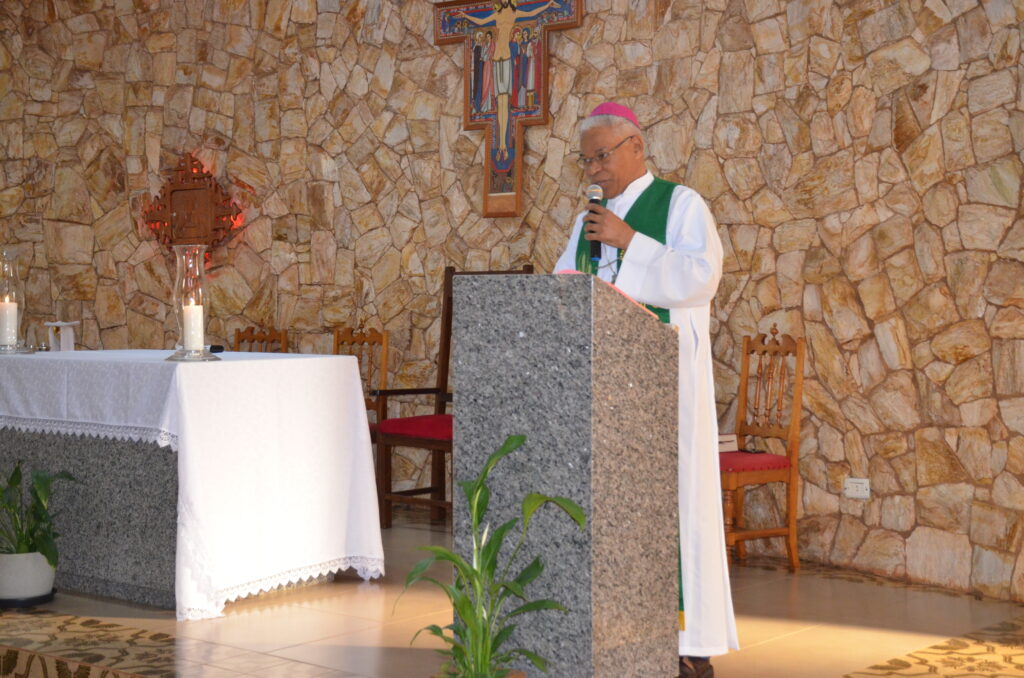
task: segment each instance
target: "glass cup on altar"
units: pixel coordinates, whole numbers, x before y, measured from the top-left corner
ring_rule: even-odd
[[[20,322],[24,311],[24,292],[17,274],[17,266],[15,261],[9,256],[6,250],[0,253],[0,353],[17,353],[18,346]]]
[[[176,352],[166,359],[173,361],[215,361],[221,359],[209,352],[205,344],[205,331],[208,306],[205,291],[205,259],[206,245],[198,244],[173,245],[176,258],[176,273],[172,302],[176,317],[179,332]]]

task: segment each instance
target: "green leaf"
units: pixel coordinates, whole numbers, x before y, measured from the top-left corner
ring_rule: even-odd
[[[486,484],[481,484],[476,497],[476,501],[471,508],[474,519],[474,525],[478,525],[483,521],[489,507],[490,495],[490,491]]]
[[[536,511],[544,505],[548,503],[553,503],[563,509],[581,528],[585,526],[586,520],[583,510],[576,503],[569,499],[562,497],[553,497],[537,493],[530,493],[523,499],[522,508],[524,525],[523,527],[524,531],[528,528],[530,520]]]
[[[19,460],[16,464],[8,480],[8,487],[20,488],[22,480],[22,461]]]
[[[449,589],[449,595],[455,612],[460,618],[462,622],[466,625],[467,629],[474,630],[479,626],[480,620],[473,613],[473,607],[472,602],[466,594],[454,587]]]
[[[45,473],[36,471],[32,474],[32,488],[31,492],[34,506],[38,506],[44,510],[48,507],[51,491],[52,477]]]
[[[547,672],[548,668],[548,663],[546,659],[535,653],[523,648],[517,648],[509,652],[518,654],[526,658],[536,667],[543,672]]]
[[[507,437],[503,444],[493,453],[487,459],[476,482],[483,483],[498,462],[513,451],[521,446],[525,442],[526,437],[522,435],[512,435]]]
[[[469,481],[460,481],[459,484],[462,490],[464,496],[468,502],[475,493],[477,484],[475,480],[471,480]]]
[[[47,560],[52,567],[57,568],[58,554],[55,542],[48,534],[35,539],[35,547]]]
[[[550,500],[565,511],[577,524],[581,529],[585,527],[586,523],[586,516],[582,508],[575,502],[567,498],[558,496],[550,498]]]
[[[521,571],[514,581],[521,586],[525,586],[535,580],[544,570],[544,566],[540,558],[537,557]]]
[[[500,586],[522,600],[526,600],[525,592],[519,582],[513,581],[502,582]]]
[[[437,560],[432,556],[418,562],[409,573],[406,578],[404,589],[408,589],[413,584],[420,580],[423,573]]]
[[[454,642],[451,637],[444,633],[444,630],[439,625],[431,624],[418,630],[410,642],[411,646],[420,634],[425,631],[450,643]]]
[[[516,627],[514,624],[502,628],[495,636],[492,642],[492,651],[496,651],[505,642],[506,642],[513,632]]]
[[[32,488],[33,500],[41,505],[44,509],[48,509],[49,503],[51,496],[51,490],[53,482],[57,480],[66,480],[73,481],[75,480],[72,475],[64,471],[53,474],[42,471],[37,471],[32,474]]]
[[[489,578],[493,578],[497,562],[497,557],[503,545],[507,533],[516,526],[517,520],[513,519],[502,524],[491,534],[490,538],[485,544],[481,552],[480,570]]]
[[[529,602],[517,608],[508,614],[509,617],[516,616],[527,612],[541,610],[552,610],[567,611],[560,603],[553,600],[547,599],[542,599]]]
[[[460,574],[470,580],[473,575],[473,568],[462,556],[442,546],[426,546],[419,549],[425,551],[432,553],[438,561],[448,562],[452,563]]]

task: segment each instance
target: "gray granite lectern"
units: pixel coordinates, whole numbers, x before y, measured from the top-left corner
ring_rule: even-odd
[[[491,474],[491,525],[519,515],[521,499],[530,491],[570,497],[584,508],[589,522],[583,532],[557,508],[545,507],[532,521],[527,553],[542,556],[546,572],[527,590],[531,598],[552,597],[568,607],[569,613],[543,612],[522,618],[509,647],[526,647],[551,660],[549,675],[567,678],[675,677],[678,673],[677,336],[670,328],[602,282],[585,275],[456,276],[454,288],[454,472],[456,482],[476,476],[484,460],[509,434],[526,434],[527,443],[502,461]],[[455,491],[454,541],[459,552],[469,552],[470,537],[464,497]]]

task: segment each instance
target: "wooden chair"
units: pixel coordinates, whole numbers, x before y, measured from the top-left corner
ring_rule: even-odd
[[[448,387],[451,346],[453,278],[458,275],[527,274],[534,272],[531,264],[518,270],[500,271],[457,272],[450,266],[445,268],[442,295],[441,328],[436,378],[434,387],[393,389],[383,389],[372,393],[386,398],[397,396],[432,396],[434,414],[383,419],[378,428],[377,478],[381,528],[389,528],[392,522],[392,510],[394,503],[431,506],[431,520],[436,522],[444,519],[451,511],[451,502],[446,499],[446,456],[452,453],[453,419],[447,412],[447,406],[453,399]],[[409,447],[430,450],[431,479],[430,486],[399,491],[393,490],[392,475],[392,455],[395,447]]]
[[[380,391],[387,388],[387,375],[389,336],[387,330],[380,331],[374,330],[357,331],[350,328],[336,328],[333,334],[333,353],[339,355],[351,355],[357,358],[365,396],[364,400],[368,412],[374,413],[375,417],[369,422],[371,441],[376,442],[379,423],[386,417],[386,396],[380,395]]]
[[[721,484],[723,489],[726,548],[735,548],[737,558],[746,556],[744,540],[785,537],[790,568],[795,570],[799,567],[796,520],[799,492],[799,472],[798,468],[805,341],[784,334],[779,337],[777,326],[772,325],[770,340],[764,333],[752,338],[744,336],[735,429],[739,451],[720,453]],[[773,482],[786,483],[787,509],[784,526],[746,529],[743,515],[745,487]],[[786,452],[785,456],[751,449],[751,437],[764,439],[773,438],[783,441]],[[790,385],[789,408],[785,406],[787,390]],[[751,374],[751,359],[756,363]]]
[[[252,325],[243,330],[236,330],[233,345],[233,351],[268,352],[288,353],[288,340],[287,331],[283,329],[279,330],[272,328],[257,328]]]

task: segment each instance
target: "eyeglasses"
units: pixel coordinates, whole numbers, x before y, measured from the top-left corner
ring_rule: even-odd
[[[634,138],[635,135],[629,135],[614,146],[607,150],[601,150],[596,153],[594,157],[588,157],[581,155],[576,160],[578,166],[585,170],[589,168],[595,161],[603,165],[614,152],[628,140]]]

